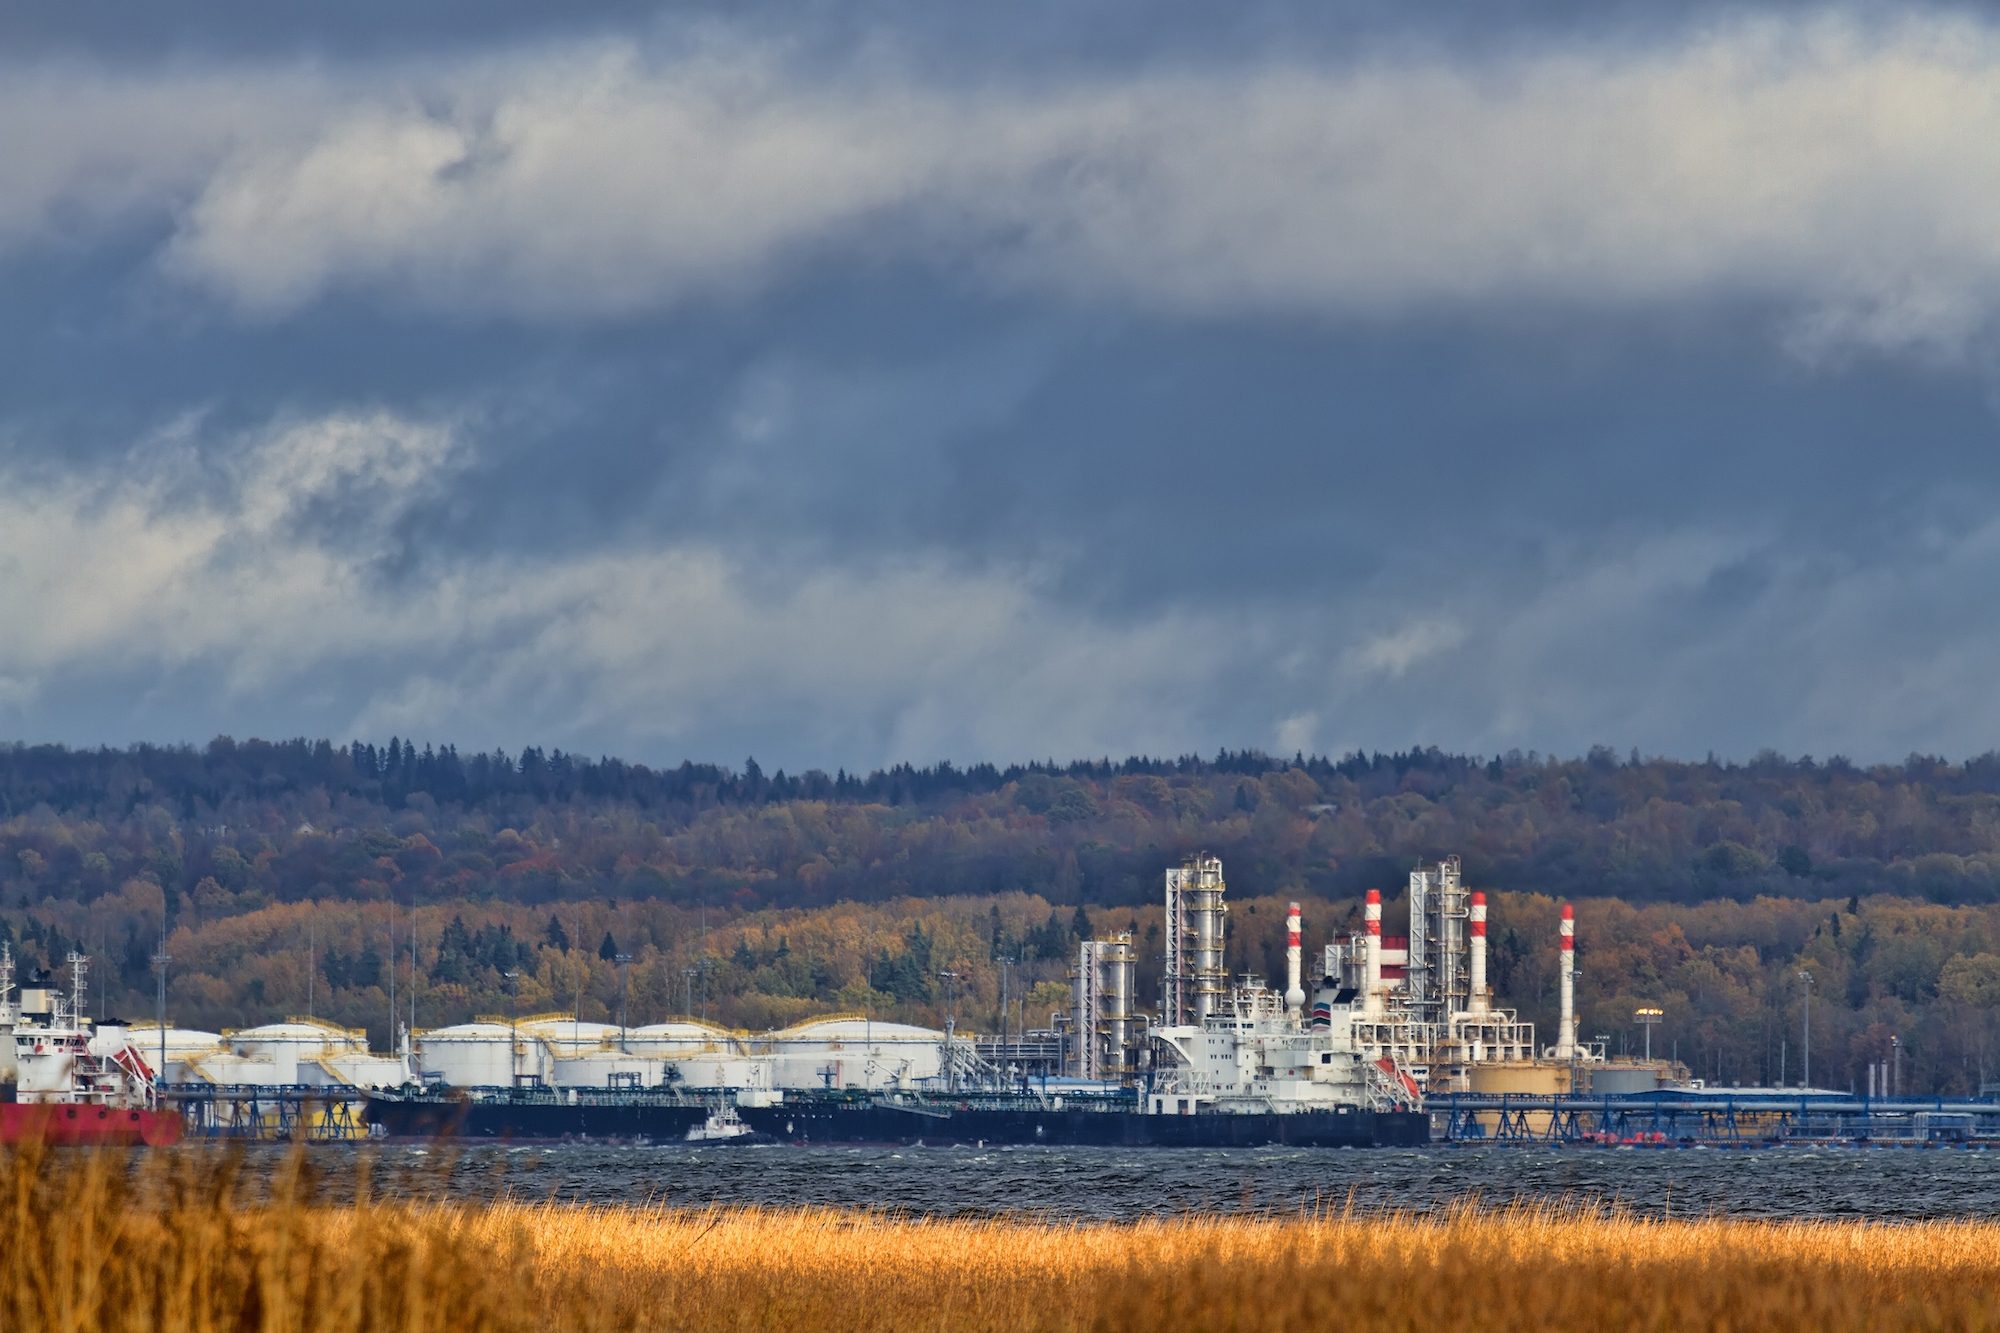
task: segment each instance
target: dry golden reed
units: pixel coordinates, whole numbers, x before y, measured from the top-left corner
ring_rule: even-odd
[[[122,1158],[0,1155],[0,1330],[407,1330],[810,1329],[1286,1330],[1347,1329],[2000,1329],[2000,1224],[1973,1221],[1912,1224],[1648,1221],[1587,1208],[1459,1209],[1435,1216],[1198,1217],[1120,1224],[926,1219],[835,1211],[315,1202],[300,1156],[273,1181],[251,1181],[236,1156],[197,1150],[155,1155],[134,1172]]]

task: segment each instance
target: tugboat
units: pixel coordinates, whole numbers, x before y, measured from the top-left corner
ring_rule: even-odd
[[[43,989],[24,991],[19,1006],[8,1002],[12,989],[12,954],[0,945],[0,1027],[8,1028],[16,1083],[12,1100],[0,1102],[0,1145],[40,1142],[51,1146],[164,1146],[179,1142],[184,1129],[183,1116],[160,1105],[157,1078],[119,1022],[92,1023],[84,1016],[83,987],[87,958],[71,953],[72,991],[69,996]]]
[[[711,1111],[704,1122],[689,1129],[685,1137],[685,1142],[705,1144],[746,1144],[766,1141],[741,1118],[735,1105],[724,1105]]]

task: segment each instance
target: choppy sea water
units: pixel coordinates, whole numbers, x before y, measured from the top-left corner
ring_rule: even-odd
[[[1651,1149],[1460,1146],[1408,1150],[1266,1149],[1196,1150],[1051,1148],[647,1147],[462,1145],[315,1148],[308,1153],[312,1171],[333,1196],[348,1195],[364,1171],[377,1194],[435,1199],[516,1199],[628,1204],[810,1206],[893,1210],[937,1216],[1027,1215],[1059,1219],[1115,1220],[1190,1213],[1292,1213],[1315,1210],[1434,1212],[1472,1199],[1488,1206],[1564,1201],[1618,1207],[1643,1215],[1853,1219],[2000,1218],[2000,1151],[1865,1148]],[[284,1148],[252,1149],[252,1170],[281,1161]]]

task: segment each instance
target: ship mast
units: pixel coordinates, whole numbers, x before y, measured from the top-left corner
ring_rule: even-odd
[[[68,953],[66,960],[70,966],[72,974],[72,987],[70,999],[71,1021],[76,1028],[82,1029],[87,1023],[86,992],[86,978],[89,959],[83,953],[73,950]]]

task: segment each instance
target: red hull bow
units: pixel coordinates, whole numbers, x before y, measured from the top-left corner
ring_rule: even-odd
[[[91,1105],[0,1103],[0,1144],[12,1145],[32,1141],[54,1146],[167,1146],[180,1141],[185,1122],[177,1112]]]

